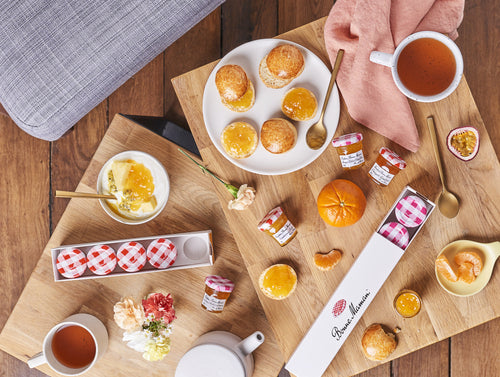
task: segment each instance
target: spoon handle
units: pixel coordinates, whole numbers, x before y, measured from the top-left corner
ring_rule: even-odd
[[[329,84],[323,105],[319,119],[322,120],[332,91],[342,60],[344,54],[344,50],[340,49],[337,54]]]
[[[61,198],[80,198],[101,199],[115,199],[117,198],[113,195],[106,195],[87,193],[77,192],[73,192],[56,190],[56,192],[55,196]]]
[[[434,122],[433,116],[430,116],[427,118],[427,122],[430,133],[431,139],[433,146],[436,161],[441,181],[443,187],[443,191],[446,191],[445,183],[442,165],[438,147],[437,139]]]

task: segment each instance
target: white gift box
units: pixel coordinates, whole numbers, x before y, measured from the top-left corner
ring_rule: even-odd
[[[431,213],[436,205],[410,187],[406,186],[380,225],[370,239],[313,324],[292,355],[285,367],[288,371],[297,377],[321,377],[363,314],[378,292],[408,247]],[[399,202],[409,197],[415,198],[415,207],[410,207],[409,211],[416,210],[417,224],[411,222],[412,227],[404,227],[398,220],[398,216],[401,220],[400,213],[396,214],[402,208],[396,208]],[[379,233],[389,223],[397,223],[404,228],[400,238],[396,238],[391,241]],[[402,248],[396,245],[403,239],[405,244]],[[423,202],[425,209],[421,206]]]

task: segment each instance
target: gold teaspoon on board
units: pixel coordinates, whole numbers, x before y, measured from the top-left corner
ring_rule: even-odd
[[[449,218],[453,218],[458,215],[459,209],[459,203],[457,197],[452,193],[448,191],[445,185],[444,175],[440,156],[438,146],[434,122],[432,115],[427,118],[428,129],[429,128],[431,139],[433,146],[436,161],[442,185],[442,191],[438,199],[438,207],[441,213],[445,216]]]

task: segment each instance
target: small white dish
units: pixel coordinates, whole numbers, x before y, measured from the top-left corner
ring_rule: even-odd
[[[153,177],[154,189],[153,195],[156,197],[157,205],[153,212],[140,216],[127,216],[117,213],[111,208],[107,199],[99,199],[100,204],[106,213],[114,219],[122,223],[132,225],[136,225],[145,223],[155,218],[164,208],[168,200],[170,187],[169,178],[166,170],[162,164],[154,157],[146,153],[139,151],[124,151],[112,157],[104,164],[99,173],[97,181],[97,192],[100,194],[109,192],[107,177],[113,162],[118,161],[132,160],[145,166],[150,170]]]

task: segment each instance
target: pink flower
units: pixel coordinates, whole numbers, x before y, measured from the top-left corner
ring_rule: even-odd
[[[175,318],[175,311],[173,307],[173,299],[170,294],[166,296],[160,293],[153,293],[148,296],[145,300],[142,300],[142,303],[146,317],[148,317],[152,314],[155,320],[163,320],[166,324],[170,324]]]

